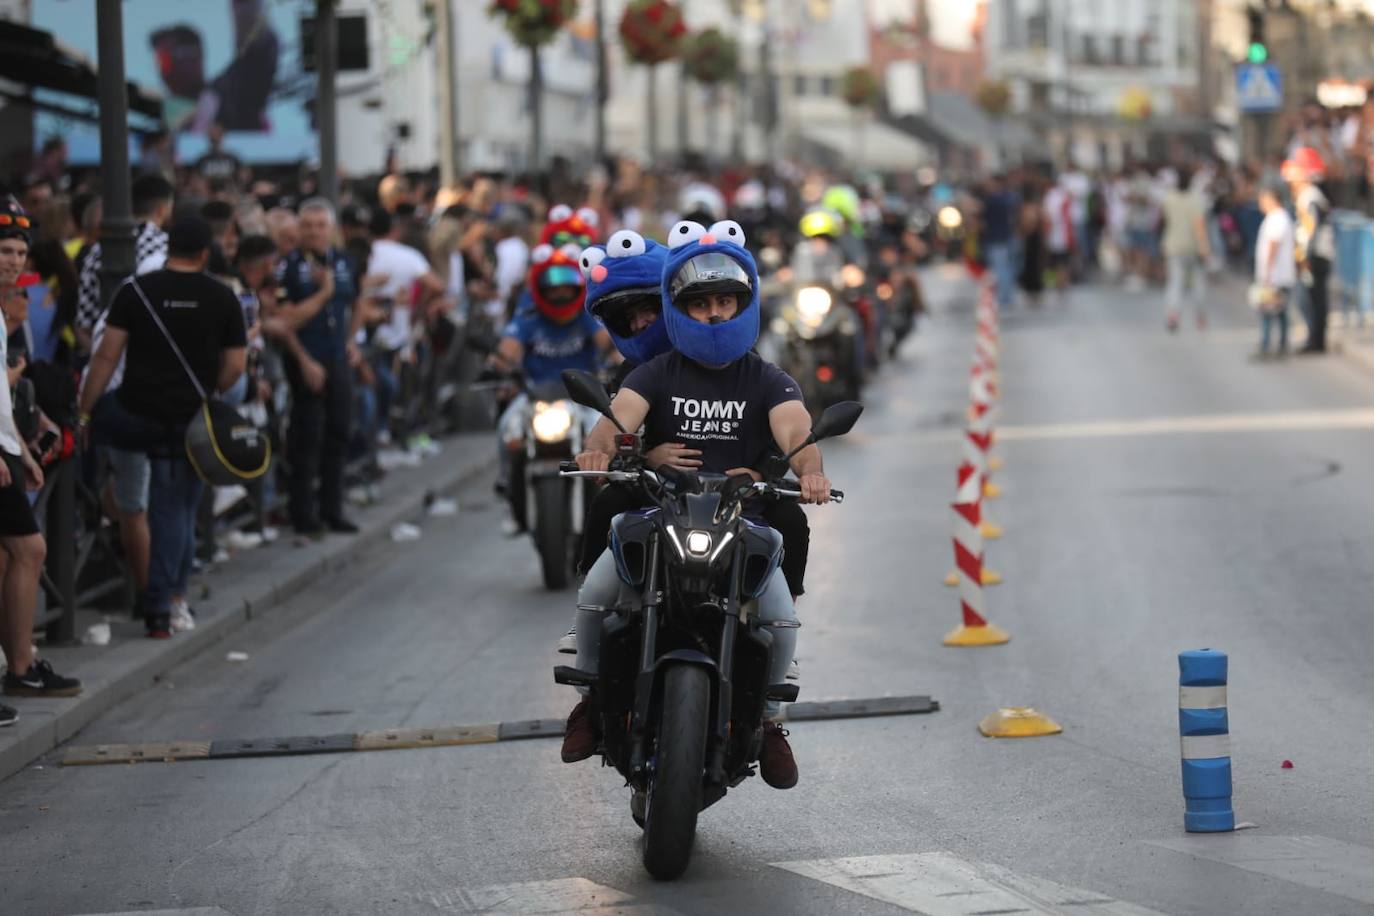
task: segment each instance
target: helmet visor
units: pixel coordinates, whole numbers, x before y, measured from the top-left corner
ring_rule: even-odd
[[[658,319],[662,306],[659,289],[655,287],[624,290],[604,296],[591,309],[611,333],[621,338],[629,338]]]
[[[747,298],[752,294],[752,286],[749,274],[741,264],[733,258],[721,252],[708,252],[692,258],[681,266],[670,282],[669,293],[674,303],[678,302],[681,296],[701,294],[712,292],[732,292]]]

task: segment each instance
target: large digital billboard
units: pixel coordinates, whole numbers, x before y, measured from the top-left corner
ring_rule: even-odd
[[[123,3],[126,79],[164,95],[164,119],[175,134],[178,162],[195,161],[207,148],[206,129],[217,123],[227,132],[225,146],[246,162],[292,162],[316,157],[318,144],[304,103],[314,95],[314,75],[301,71],[301,17],[314,11],[313,0],[139,0]],[[59,41],[97,61],[96,23],[91,0],[44,0],[33,5],[32,26],[53,33]],[[35,135],[38,141],[55,134],[66,137],[72,164],[90,164],[99,160],[98,125],[51,113],[36,114]]]

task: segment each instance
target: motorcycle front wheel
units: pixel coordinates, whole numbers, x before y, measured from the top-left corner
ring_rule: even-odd
[[[572,522],[566,482],[558,477],[543,477],[535,480],[534,485],[536,520],[534,538],[540,561],[544,584],[549,590],[561,590],[567,587],[571,579],[572,558],[571,541]]]
[[[710,694],[710,677],[705,669],[692,665],[678,664],[669,668],[665,674],[655,753],[655,768],[649,788],[645,815],[643,860],[646,870],[657,880],[671,880],[681,875],[689,862],[698,814],[701,809]]]

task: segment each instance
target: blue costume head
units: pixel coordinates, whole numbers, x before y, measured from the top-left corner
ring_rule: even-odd
[[[731,220],[722,220],[708,229],[697,223],[684,221],[673,226],[669,234],[669,250],[662,277],[661,289],[664,305],[663,323],[674,348],[688,358],[704,365],[714,367],[727,365],[745,356],[757,340],[760,329],[759,282],[756,261],[745,248],[745,236],[739,224]],[[715,324],[706,324],[693,320],[682,308],[694,296],[726,292],[735,294],[739,304],[735,317]]]
[[[605,246],[591,246],[582,251],[579,264],[588,282],[586,302],[587,311],[602,322],[621,354],[627,358],[643,363],[671,349],[665,323],[660,317],[662,311],[661,282],[667,249],[652,240],[646,240],[631,230],[622,230],[612,235]],[[652,324],[635,332],[635,314],[642,314],[651,308],[656,317]]]

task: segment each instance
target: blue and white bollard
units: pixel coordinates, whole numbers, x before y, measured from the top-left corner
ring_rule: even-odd
[[[1182,782],[1185,801],[1185,829],[1189,832],[1222,832],[1235,830],[1235,818],[1232,806],[1232,781],[1227,708],[1227,655],[1219,650],[1199,649],[1179,653],[1179,717],[1182,755]]]

